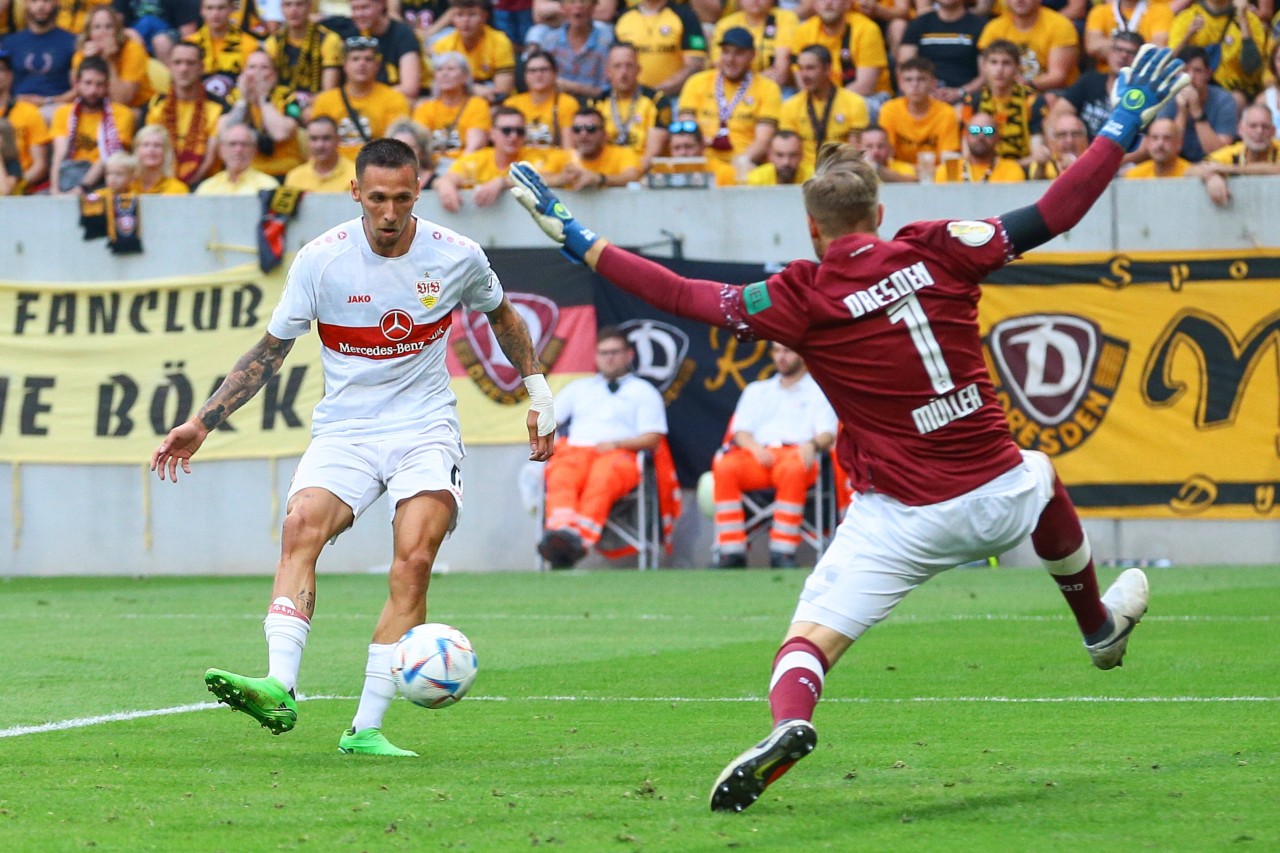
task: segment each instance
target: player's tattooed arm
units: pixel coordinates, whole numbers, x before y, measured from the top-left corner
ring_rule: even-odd
[[[293,345],[294,340],[281,340],[268,333],[239,359],[212,397],[204,404],[197,416],[205,430],[212,431],[258,392],[277,372]]]
[[[502,350],[511,364],[524,376],[542,372],[543,368],[537,356],[528,328],[520,314],[516,311],[505,295],[499,306],[487,314],[491,327]]]

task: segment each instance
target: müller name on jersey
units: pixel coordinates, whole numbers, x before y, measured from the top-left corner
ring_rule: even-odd
[[[925,405],[913,410],[911,414],[918,432],[923,435],[938,429],[954,421],[976,412],[982,405],[981,395],[976,383],[971,383],[951,393],[934,399]]]
[[[934,279],[926,268],[924,262],[920,261],[892,272],[889,276],[866,288],[853,292],[842,300],[855,318],[884,307],[910,295],[923,288],[935,284]]]

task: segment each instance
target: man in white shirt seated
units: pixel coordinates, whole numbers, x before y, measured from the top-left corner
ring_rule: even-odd
[[[598,542],[612,506],[639,484],[636,452],[654,450],[668,432],[664,401],[654,385],[630,372],[634,351],[625,334],[615,327],[605,327],[598,331],[596,350],[597,375],[573,381],[556,395],[556,415],[560,432],[568,441],[558,449],[546,472],[545,531],[537,552],[555,568],[570,568]]]
[[[837,416],[797,353],[776,342],[770,349],[776,372],[775,376],[749,384],[740,397],[733,416],[730,447],[713,461],[716,542],[720,568],[743,568],[746,564],[746,533],[742,493],[770,488],[775,490],[774,516],[770,532],[770,565],[775,568],[795,568],[807,491],[818,475],[817,455],[827,451],[835,441]]]
[[[202,182],[195,191],[195,195],[257,195],[260,190],[277,188],[280,184],[277,180],[251,166],[254,155],[257,151],[257,133],[245,124],[235,124],[225,130],[219,140],[219,152],[225,168]]]

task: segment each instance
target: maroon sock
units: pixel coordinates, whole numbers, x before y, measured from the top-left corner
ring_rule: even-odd
[[[794,719],[811,720],[822,691],[824,677],[828,667],[826,657],[820,648],[806,638],[794,637],[785,641],[775,657],[769,693],[769,703],[775,725],[783,720]]]
[[[1084,533],[1073,505],[1062,482],[1055,478],[1054,495],[1042,513],[1031,538],[1035,551],[1045,564],[1069,606],[1083,634],[1092,635],[1104,626],[1109,615],[1101,601],[1093,561]]]

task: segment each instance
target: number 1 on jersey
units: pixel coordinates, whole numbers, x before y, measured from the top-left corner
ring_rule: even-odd
[[[899,300],[885,312],[891,323],[904,323],[921,358],[934,390],[939,395],[952,391],[955,386],[940,347],[930,327],[928,318],[914,293]]]

